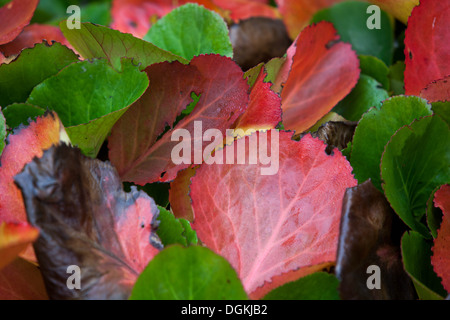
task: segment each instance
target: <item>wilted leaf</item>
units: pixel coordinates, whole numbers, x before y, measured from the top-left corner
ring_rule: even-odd
[[[26,223],[9,223],[2,221],[4,222],[0,222],[0,270],[14,260],[17,256],[25,250],[28,246],[31,243],[38,237],[39,233],[38,229],[31,226]]]
[[[37,0],[13,0],[0,8],[0,45],[7,43],[11,41],[16,38],[25,26],[28,25],[31,19],[39,1]]]
[[[319,127],[319,129],[311,134],[314,138],[318,138],[323,141],[327,144],[326,152],[329,154],[333,151],[334,148],[341,150],[347,147],[348,143],[352,141],[354,132],[356,127],[356,123],[348,122],[339,122],[329,121]]]
[[[216,13],[196,4],[187,4],[175,9],[154,24],[144,38],[158,47],[173,53],[186,59],[191,60],[195,56],[212,53],[232,57],[233,51],[228,34],[228,29],[223,19]]]
[[[268,62],[271,58],[278,57],[282,57],[286,52],[291,43],[291,41],[287,33],[285,26],[281,20],[276,20],[268,18],[258,17],[243,20],[230,27],[230,37],[233,48],[233,58],[236,62],[243,70],[247,70],[257,65],[262,62]]]
[[[40,270],[37,266],[22,259],[18,258],[4,268],[0,270],[0,300],[47,300],[48,298]]]
[[[439,279],[433,270],[430,259],[432,253],[431,248],[431,243],[415,231],[405,232],[405,233],[401,240],[402,256],[405,270],[409,275],[413,281],[416,291],[420,299],[429,300],[441,300],[447,295],[441,284]]]
[[[404,222],[413,230],[418,232],[426,238],[430,238],[430,232],[421,221],[425,214],[427,200],[434,189],[439,186],[450,182],[450,130],[447,124],[438,116],[429,116],[415,121],[408,126],[403,127],[397,131],[385,148],[381,164],[381,174],[384,182],[383,186],[386,196],[392,207]]]
[[[195,173],[195,168],[190,167],[185,169],[178,172],[176,178],[170,183],[169,198],[171,209],[174,214],[176,218],[182,218],[192,222],[193,220],[193,215],[190,196],[189,196],[191,180]]]
[[[186,248],[176,245],[164,249],[152,260],[139,277],[134,287],[130,298],[133,300],[241,300],[248,298],[239,279],[236,272],[224,258],[214,253],[207,248],[196,246]]]
[[[35,157],[40,157],[45,150],[61,141],[68,141],[67,135],[58,117],[53,113],[49,113],[44,116],[37,118],[35,122],[31,122],[28,127],[21,127],[15,130],[8,138],[8,143],[3,151],[1,158],[0,175],[0,221],[13,222],[26,222],[27,220],[21,192],[14,183],[13,178],[16,174],[20,172],[26,163],[30,161]],[[30,260],[35,260],[34,254],[30,247],[22,256]]]
[[[197,237],[196,232],[192,230],[189,221],[181,218],[177,218],[169,211],[162,207],[158,206],[159,212],[158,218],[159,224],[157,231],[157,234],[161,240],[162,244],[165,246],[173,244],[179,244],[185,246],[196,245],[198,241]]]
[[[443,217],[441,225],[438,231],[438,235],[434,242],[434,247],[432,248],[433,254],[431,258],[431,262],[437,275],[442,279],[442,283],[447,292],[450,292],[450,245],[449,247],[450,239],[450,185],[443,185],[435,194],[435,200],[434,198],[435,205],[441,209],[443,213]]]
[[[400,251],[400,239],[395,237],[396,216],[382,193],[374,187],[370,180],[352,188],[347,189],[343,201],[339,243],[337,255],[336,275],[340,282],[339,290],[341,299],[352,300],[363,300],[414,299],[414,291],[410,279],[404,271]],[[379,283],[380,287],[376,288],[369,288],[368,283],[372,284],[373,280],[369,279],[374,271],[368,269],[372,266],[378,268]]]
[[[339,300],[339,295],[338,291],[339,281],[335,276],[324,272],[317,272],[299,279],[296,281],[288,283],[268,293],[264,298],[264,300]]]
[[[408,26],[405,37],[405,55],[406,59],[405,82],[405,91],[407,95],[419,95],[422,89],[435,80],[441,79],[450,74],[450,52],[449,48],[450,40],[450,34],[448,31],[450,27],[450,3],[447,1],[421,0],[419,5],[414,8],[408,22]]]
[[[129,34],[122,33],[116,30],[90,23],[81,23],[81,29],[68,29],[64,20],[59,26],[70,43],[85,59],[102,58],[107,59],[115,69],[121,70],[121,59],[124,57],[133,58],[135,64],[141,63],[140,68],[143,69],[152,64],[165,61],[172,61],[176,60],[186,64],[188,62],[183,58],[161,49],[146,41],[136,38]]]
[[[300,133],[311,127],[349,93],[356,84],[359,77],[359,62],[357,56],[352,50],[350,45],[340,42],[335,30],[330,22],[322,22],[316,25],[306,28],[299,36],[296,42],[296,50],[290,72],[285,85],[281,93],[283,117],[283,123],[286,129],[296,131]]]
[[[357,127],[354,134],[351,158],[351,163],[354,170],[355,178],[361,183],[370,178],[377,189],[381,190],[380,165],[381,159],[385,146],[389,141],[392,135],[403,126],[409,124],[416,119],[424,116],[431,115],[431,106],[423,99],[416,97],[410,97],[398,96],[385,101],[380,109],[374,107],[364,114]]]
[[[189,132],[190,138],[182,137],[183,144],[191,144],[196,141],[192,151],[197,147],[203,152],[205,148],[213,143],[215,146],[222,145],[222,141],[210,142],[206,141],[200,142],[195,133],[203,135],[204,131],[211,128],[220,130],[223,136],[226,136],[225,132],[247,108],[248,98],[248,86],[243,78],[243,74],[241,70],[231,59],[217,55],[204,55],[193,58],[189,65],[183,65],[179,62],[154,64],[146,69],[150,82],[150,86],[144,94],[124,115],[115,125],[109,138],[110,158],[123,180],[142,184],[160,181],[164,182],[171,181],[176,177],[177,172],[197,162],[202,162],[194,158],[194,152],[187,156],[191,163],[175,164],[172,160],[172,152],[174,147],[181,142],[171,140],[173,132],[178,129],[185,129]],[[175,120],[192,100],[191,93],[201,97],[192,112],[181,120],[173,127]],[[162,134],[167,125],[171,128],[157,141],[158,136]],[[194,121],[202,127],[194,131],[195,125]]]
[[[159,212],[153,200],[144,193],[133,188],[131,193],[125,193],[116,171],[110,164],[87,158],[81,154],[80,150],[64,145],[53,147],[44,152],[41,158],[36,158],[26,165],[22,173],[16,175],[15,180],[22,190],[28,218],[31,224],[39,228],[41,233],[34,246],[43,275],[49,297],[53,299],[123,299],[128,297],[136,279],[161,246],[157,237],[154,233],[154,222]],[[81,271],[81,290],[71,290],[66,286],[67,276],[66,269],[72,265],[77,265]]]
[[[351,167],[344,157],[337,151],[332,157],[325,153],[326,144],[307,135],[298,142],[291,139],[292,133],[272,131],[257,132],[250,136],[246,136],[225,147],[223,152],[224,160],[230,149],[234,152],[233,164],[202,164],[192,179],[191,192],[194,220],[193,227],[202,243],[226,258],[237,271],[247,292],[253,298],[260,298],[274,288],[320,269],[335,262],[342,199],[345,189],[356,184],[351,173]],[[270,168],[267,161],[263,164],[260,156],[257,164],[249,164],[247,160],[257,149],[250,153],[249,140],[258,138],[258,146],[267,143],[267,150],[271,150]],[[246,143],[242,152],[237,152],[240,143]],[[258,151],[264,154],[264,149]]]
[[[78,61],[77,56],[70,50],[66,47],[58,43],[56,43],[51,46],[44,44],[36,44],[34,48],[23,50],[18,58],[9,64],[4,64],[0,65],[0,104],[3,108],[11,104],[25,102],[29,96],[34,87],[46,79],[56,74],[62,69],[72,63]]]
[[[450,101],[450,75],[442,79],[434,81],[429,84],[421,91],[420,96],[426,99],[431,102],[444,101]]]
[[[348,1],[336,4],[329,8],[321,10],[315,14],[311,21],[313,24],[322,21],[328,21],[332,23],[343,41],[351,44],[354,51],[359,55],[372,55],[382,60],[385,64],[389,65],[392,63],[394,34],[389,16],[383,11],[380,12],[379,22],[381,28],[369,29],[368,26],[370,14],[367,14],[367,8],[371,5],[366,3],[355,1]]]
[[[129,60],[122,60],[121,71],[112,68],[105,59],[89,61],[84,61],[68,66],[56,75],[47,79],[33,89],[27,102],[33,105],[49,108],[56,111],[64,124],[73,144],[81,148],[86,155],[95,157],[114,124],[133,102],[137,100],[147,89],[149,82],[146,74],[142,72]]]

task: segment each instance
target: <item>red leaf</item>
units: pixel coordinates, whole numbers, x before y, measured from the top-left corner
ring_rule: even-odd
[[[0,45],[0,51],[4,53],[7,56],[19,54],[22,49],[29,48],[33,47],[36,43],[40,43],[45,40],[50,45],[54,41],[59,42],[65,45],[70,47],[67,41],[58,27],[54,26],[47,25],[31,24],[23,29],[22,33],[16,38],[11,42],[4,45]]]
[[[283,123],[286,129],[295,130],[299,133],[308,129],[324,116],[341,100],[349,93],[356,84],[360,75],[359,62],[356,54],[351,48],[350,44],[339,42],[339,38],[332,24],[327,22],[321,22],[305,29],[296,41],[297,47],[289,75],[281,94],[283,115]]]
[[[275,0],[283,17],[285,23],[292,39],[296,38],[301,31],[308,25],[311,19],[316,12],[322,9],[332,6],[333,4],[341,2],[346,0],[313,0],[315,1],[307,0]]]
[[[14,184],[13,177],[22,170],[25,164],[32,160],[33,158],[42,156],[43,151],[53,145],[59,143],[61,137],[67,137],[63,126],[59,119],[55,113],[48,113],[48,114],[38,118],[27,127],[21,127],[8,137],[8,143],[4,149],[0,159],[0,221],[13,222],[27,222],[26,215],[21,193],[17,186]],[[34,254],[30,246],[29,249],[21,256],[27,259],[35,260]]]
[[[403,22],[403,23],[407,24],[409,16],[410,16],[412,11],[415,6],[419,4],[419,0],[370,0],[370,2],[379,6],[383,10],[391,14],[396,18]]]
[[[142,38],[149,30],[152,24],[175,8],[189,2],[193,2],[202,5],[206,8],[212,10],[217,9],[211,0],[199,0],[195,1],[183,0],[113,0],[111,15],[113,20],[111,27],[124,33],[131,33],[134,37]]]
[[[264,82],[266,75],[267,75],[263,67],[261,70],[250,92],[250,101],[247,109],[241,117],[236,127],[243,130],[252,129],[258,130],[275,128],[280,121],[281,123],[281,98],[273,91],[271,89],[272,84]]]
[[[245,288],[252,298],[259,298],[270,289],[313,271],[335,261],[336,256],[342,200],[346,188],[354,186],[358,183],[353,177],[350,165],[336,148],[331,156],[325,153],[326,146],[323,142],[308,135],[304,136],[299,142],[291,140],[292,133],[280,132],[278,141],[275,129],[267,132],[258,132],[238,140],[233,145],[225,147],[224,158],[230,148],[234,149],[234,164],[202,164],[192,179],[191,190],[192,205],[194,212],[194,227],[201,241],[215,252],[225,257],[238,272]],[[261,160],[256,164],[248,164],[249,150],[248,143],[251,137],[258,137],[259,147],[264,139],[271,151],[273,161],[279,155],[279,171],[273,175],[262,175],[261,168],[269,166],[261,164]],[[239,141],[245,143],[245,155],[237,155]],[[244,160],[246,164],[237,164],[239,160]]]
[[[178,62],[154,64],[146,69],[150,82],[150,86],[140,99],[120,118],[113,128],[109,141],[110,157],[111,161],[117,169],[123,181],[131,181],[141,185],[157,181],[164,182],[172,181],[176,176],[177,172],[197,162],[192,156],[190,164],[176,164],[172,162],[171,157],[172,149],[181,142],[171,140],[172,133],[177,129],[187,129],[191,137],[190,143],[194,142],[194,121],[201,121],[202,131],[212,128],[219,129],[225,138],[225,132],[247,108],[248,96],[248,86],[243,77],[242,71],[231,59],[217,55],[202,55],[193,58],[188,66]],[[172,126],[176,119],[192,100],[191,95],[192,91],[201,97],[191,114],[181,120],[158,140],[158,136],[163,133],[166,126]],[[201,150],[212,143],[203,141]],[[223,141],[213,141],[217,145],[221,145]]]
[[[450,101],[450,76],[446,76],[445,78],[438,80],[434,81],[429,84],[421,91],[420,96],[426,99],[430,102],[445,101]]]
[[[443,213],[442,223],[438,231],[438,235],[434,242],[434,247],[432,248],[433,254],[431,261],[437,275],[442,279],[442,283],[446,291],[450,293],[450,185],[443,185],[435,194],[434,202],[435,206],[440,208]]]
[[[216,5],[222,9],[229,12],[229,17],[232,21],[236,22],[253,17],[259,17],[276,18],[280,18],[280,15],[277,9],[267,4],[262,1],[252,0],[212,0]]]
[[[421,0],[420,5],[415,7],[408,21],[408,25],[405,36],[405,61],[406,65],[405,74],[405,94],[410,95],[419,95],[422,89],[435,80],[441,79],[450,74],[450,65],[448,62],[450,59],[450,2],[446,1]]]
[[[193,220],[193,215],[191,203],[191,199],[189,195],[191,182],[190,178],[194,176],[195,172],[195,168],[190,167],[183,170],[179,171],[176,178],[170,183],[169,198],[169,202],[173,213],[176,218],[182,218],[192,222]]]
[[[41,273],[38,267],[33,264],[22,259],[18,258],[4,268],[0,270],[0,300],[48,300],[48,298]]]
[[[37,0],[14,0],[0,8],[0,45],[7,43],[11,41],[16,38],[25,26],[28,25],[33,15],[39,1]]]
[[[32,225],[39,227],[41,235],[34,245],[50,299],[100,299],[127,298],[137,278],[161,246],[154,229],[158,210],[153,200],[142,191],[132,188],[131,193],[125,193],[116,171],[110,164],[83,156],[80,150],[64,145],[52,147],[44,152],[41,158],[36,158],[25,166],[23,171],[15,176],[15,180],[22,190],[27,212],[28,219]],[[82,290],[71,290],[66,285],[67,276],[64,271],[71,265],[78,265],[82,271]]]
[[[38,237],[39,233],[38,229],[32,227],[26,223],[15,224],[13,223],[0,222],[0,270],[14,260],[22,251],[26,249],[28,245],[34,241]]]

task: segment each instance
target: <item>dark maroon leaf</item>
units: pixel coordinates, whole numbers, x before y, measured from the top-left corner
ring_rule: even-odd
[[[247,70],[262,62],[266,62],[275,57],[282,57],[286,52],[291,43],[284,24],[281,20],[272,19],[263,17],[255,17],[244,20],[230,27],[230,38],[233,48],[233,57],[236,62],[243,70]]]
[[[22,173],[16,175],[15,180],[22,191],[29,222],[40,229],[40,236],[34,246],[49,297],[53,299],[127,299],[138,276],[156,253],[160,244],[154,229],[158,210],[153,200],[144,193],[132,188],[130,193],[124,192],[116,170],[109,164],[83,156],[79,150],[65,145],[47,149],[41,158],[36,158],[26,165]],[[68,289],[66,283],[69,276],[66,269],[72,265],[77,265],[81,271],[81,290]]]
[[[340,281],[339,291],[342,299],[382,300],[393,299],[414,299],[414,291],[411,281],[404,270],[401,258],[399,237],[401,233],[398,229],[403,227],[382,193],[373,186],[372,182],[369,180],[353,188],[348,188],[344,196],[340,229],[340,235],[337,254],[336,276]],[[370,265],[379,267],[380,283],[380,289],[375,288],[369,289],[367,284],[368,278],[376,273],[367,269]]]

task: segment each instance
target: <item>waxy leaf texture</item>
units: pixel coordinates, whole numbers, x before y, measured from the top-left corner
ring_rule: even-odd
[[[157,181],[164,182],[172,181],[176,176],[177,172],[194,163],[193,151],[190,164],[175,164],[171,158],[172,150],[180,141],[171,141],[172,133],[178,129],[185,129],[189,131],[191,137],[190,142],[199,143],[194,141],[194,121],[201,122],[202,130],[201,134],[209,128],[220,129],[224,138],[226,129],[230,128],[239,116],[246,110],[248,102],[248,86],[243,77],[243,72],[231,59],[217,55],[203,55],[193,58],[189,65],[184,65],[178,62],[154,64],[146,69],[150,82],[148,89],[139,100],[135,102],[113,127],[109,140],[110,156],[111,161],[118,171],[123,181],[131,181],[141,185]],[[174,122],[184,109],[192,102],[191,93],[201,96],[199,100],[191,113],[182,119],[173,127]],[[207,141],[202,141],[202,150],[213,142]],[[171,128],[157,141],[158,136],[162,134],[167,125]],[[215,145],[222,145],[222,141],[214,141]]]
[[[242,138],[246,144],[245,155],[237,155],[237,142],[224,148],[234,148],[235,164],[202,164],[192,179],[191,194],[194,217],[193,227],[202,243],[226,258],[237,271],[248,294],[253,298],[260,298],[273,288],[307,274],[335,261],[341,213],[342,198],[346,189],[357,184],[351,173],[352,169],[346,159],[335,149],[334,155],[330,156],[325,153],[326,146],[323,142],[308,135],[304,137],[298,142],[291,139],[292,132],[279,132],[279,141],[272,140],[273,131],[253,133],[257,137],[260,145],[264,139],[269,146],[279,143],[279,171],[272,175],[261,175],[260,169],[266,166],[259,162],[255,164],[238,164],[238,162],[249,158],[249,135]]]
[[[22,172],[14,178],[22,190],[29,222],[40,229],[40,236],[34,244],[35,251],[41,268],[49,297],[53,299],[127,299],[138,276],[162,246],[154,232],[158,210],[153,200],[148,195],[134,187],[130,193],[125,193],[116,171],[110,164],[83,156],[80,150],[62,144],[46,150],[42,156],[27,164]],[[71,290],[66,285],[67,276],[64,271],[70,264],[81,267],[83,284],[81,290]]]
[[[310,128],[321,118],[325,115],[341,100],[349,93],[356,84],[360,75],[359,60],[349,44],[339,42],[339,38],[332,24],[327,22],[322,22],[304,29],[296,41],[296,50],[290,72],[281,94],[282,101],[283,123],[286,129],[296,131],[300,133]]]
[[[435,271],[442,280],[442,283],[446,291],[450,293],[450,185],[443,185],[435,194],[434,202],[436,207],[439,207],[443,213],[443,219],[439,230],[438,231],[438,236],[435,240],[433,249],[433,256],[430,258]]]
[[[406,65],[405,74],[405,93],[408,95],[419,95],[422,89],[435,80],[441,79],[450,74],[450,65],[448,62],[450,59],[450,1],[421,0],[420,5],[414,8],[408,21],[408,25],[405,36],[405,61]]]

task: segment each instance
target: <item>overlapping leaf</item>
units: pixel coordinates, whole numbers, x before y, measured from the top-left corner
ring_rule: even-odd
[[[216,55],[203,55],[193,58],[189,66],[176,62],[170,63],[166,62],[150,66],[146,70],[150,80],[150,86],[144,94],[124,115],[115,125],[109,138],[110,158],[124,181],[131,181],[141,185],[147,183],[158,181],[168,182],[174,179],[177,172],[199,161],[195,159],[193,150],[197,147],[203,153],[204,148],[212,143],[216,146],[221,145],[223,141],[200,141],[198,135],[202,135],[205,130],[212,128],[220,130],[224,138],[226,132],[247,107],[248,99],[248,86],[243,78],[243,74],[241,70],[231,59]],[[189,161],[176,164],[171,159],[172,152],[179,140],[172,141],[172,133],[178,129],[186,129],[190,137],[183,137],[183,143],[194,144],[191,155],[185,155]],[[191,101],[191,92],[201,96],[191,113],[173,126],[176,119]],[[202,126],[194,132],[195,124]],[[164,132],[166,126],[170,127],[170,131]],[[163,133],[162,137],[158,138]]]
[[[434,81],[429,84],[421,91],[420,96],[426,99],[431,102],[446,101],[450,101],[450,75],[442,79]]]
[[[406,24],[411,13],[414,7],[419,4],[419,0],[370,0],[370,2],[376,5],[380,6],[381,9],[391,14],[396,18]]]
[[[79,150],[62,144],[46,150],[40,158],[34,158],[15,179],[22,191],[28,219],[32,225],[40,229],[41,234],[34,246],[50,299],[123,299],[128,297],[137,277],[161,247],[159,240],[154,233],[154,224],[158,210],[153,200],[144,193],[133,188],[130,193],[123,192],[121,183],[115,169],[109,164],[83,156]],[[78,265],[82,271],[82,286],[80,290],[71,290],[66,286],[67,276],[64,271],[71,265]]]
[[[202,242],[207,246],[227,259],[237,271],[246,290],[252,298],[259,298],[274,288],[331,264],[335,262],[342,200],[345,189],[356,184],[351,172],[351,167],[345,158],[337,151],[330,157],[325,152],[326,144],[307,135],[298,142],[291,140],[292,133],[272,130],[267,132],[258,132],[238,140],[230,146],[226,146],[223,152],[224,160],[231,148],[234,154],[233,163],[204,165],[200,166],[192,180],[190,193],[194,214],[193,226]],[[258,149],[263,155],[265,151],[261,146],[266,144],[271,154],[271,161],[261,160],[261,153],[256,164],[249,164],[250,157],[257,157]],[[249,140],[257,138],[259,149],[249,148]],[[242,153],[237,151],[239,143],[245,143]]]
[[[11,41],[16,38],[25,26],[28,25],[31,19],[39,1],[37,0],[13,0],[0,8],[0,45],[7,43]]]

